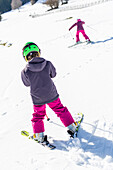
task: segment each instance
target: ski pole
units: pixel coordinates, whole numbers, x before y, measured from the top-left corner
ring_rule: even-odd
[[[96,30],[91,27],[87,25],[86,26],[93,30],[97,32]]]
[[[51,120],[50,119],[46,113],[46,115],[47,121]]]
[[[73,41],[74,39],[71,32],[69,30],[70,34],[70,36],[72,37]]]

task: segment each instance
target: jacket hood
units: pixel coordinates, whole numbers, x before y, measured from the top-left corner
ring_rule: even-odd
[[[77,19],[78,22],[82,20],[81,19]]]
[[[36,57],[34,58],[29,62],[28,63],[26,66],[26,70],[29,70],[35,72],[39,72],[43,70],[46,65],[47,61],[43,58],[39,57]]]

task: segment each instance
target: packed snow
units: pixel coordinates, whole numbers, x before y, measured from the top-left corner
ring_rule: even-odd
[[[18,10],[11,11],[3,14],[2,17],[2,22],[0,22],[0,44],[7,42],[6,46],[0,45],[0,97],[0,169],[3,170],[58,170],[73,170],[78,169],[82,170],[87,169],[93,170],[97,169],[108,170],[113,170],[113,87],[113,1],[110,1],[81,9],[70,8],[74,6],[74,0],[70,0],[68,4],[64,5],[60,5],[59,9],[47,11],[50,8],[37,2],[33,7],[29,2]],[[22,49],[26,42],[35,42],[41,49],[41,56],[53,63],[57,71],[57,75],[54,81],[60,96],[62,102],[69,110],[74,117],[76,113],[81,112],[84,114],[84,119],[79,130],[78,137],[72,140],[68,138],[67,129],[63,126],[59,119],[50,108],[47,107],[47,114],[50,118],[50,122],[45,119],[45,134],[47,134],[50,142],[56,146],[56,150],[50,150],[21,135],[21,130],[27,130],[32,134],[32,129],[31,120],[33,111],[33,107],[29,91],[29,89],[24,86],[21,80],[21,70],[25,67],[26,63],[22,56]],[[76,26],[69,32],[69,27],[76,22],[77,18],[82,19],[85,23],[84,28],[86,33],[93,42],[92,44],[88,44],[84,43],[71,48],[67,47],[75,43],[76,39]],[[80,38],[83,42],[84,40],[81,34]],[[8,43],[12,43],[12,46],[8,47]]]

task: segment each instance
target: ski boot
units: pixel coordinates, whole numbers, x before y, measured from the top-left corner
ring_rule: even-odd
[[[49,143],[49,141],[47,139],[47,135],[44,135],[43,131],[42,133],[36,133],[33,135],[33,139],[39,143],[43,145],[48,145]]]
[[[44,146],[49,144],[49,141],[47,139],[47,135],[45,135],[45,137],[43,132],[41,133],[36,133],[33,135],[33,139]]]
[[[78,44],[83,43],[81,41],[77,41],[76,44]]]
[[[37,142],[43,146],[48,148],[51,149],[51,150],[56,148],[57,147],[52,144],[48,142],[50,141],[47,140],[47,135],[44,135],[43,131],[42,133],[36,133],[33,135],[33,139]]]
[[[71,136],[69,137],[75,138],[77,135],[76,131],[77,133],[78,124],[79,123],[75,122],[73,123],[66,128],[68,128],[67,133]]]
[[[33,135],[33,139],[39,143],[42,143],[44,141],[45,137],[43,132],[41,133],[34,133]]]
[[[91,40],[88,39],[86,40],[87,44],[91,43]]]

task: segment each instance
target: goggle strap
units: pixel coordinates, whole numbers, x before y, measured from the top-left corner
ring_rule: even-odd
[[[28,62],[27,56],[25,56],[25,60]],[[40,56],[40,52],[37,51],[37,52]]]

